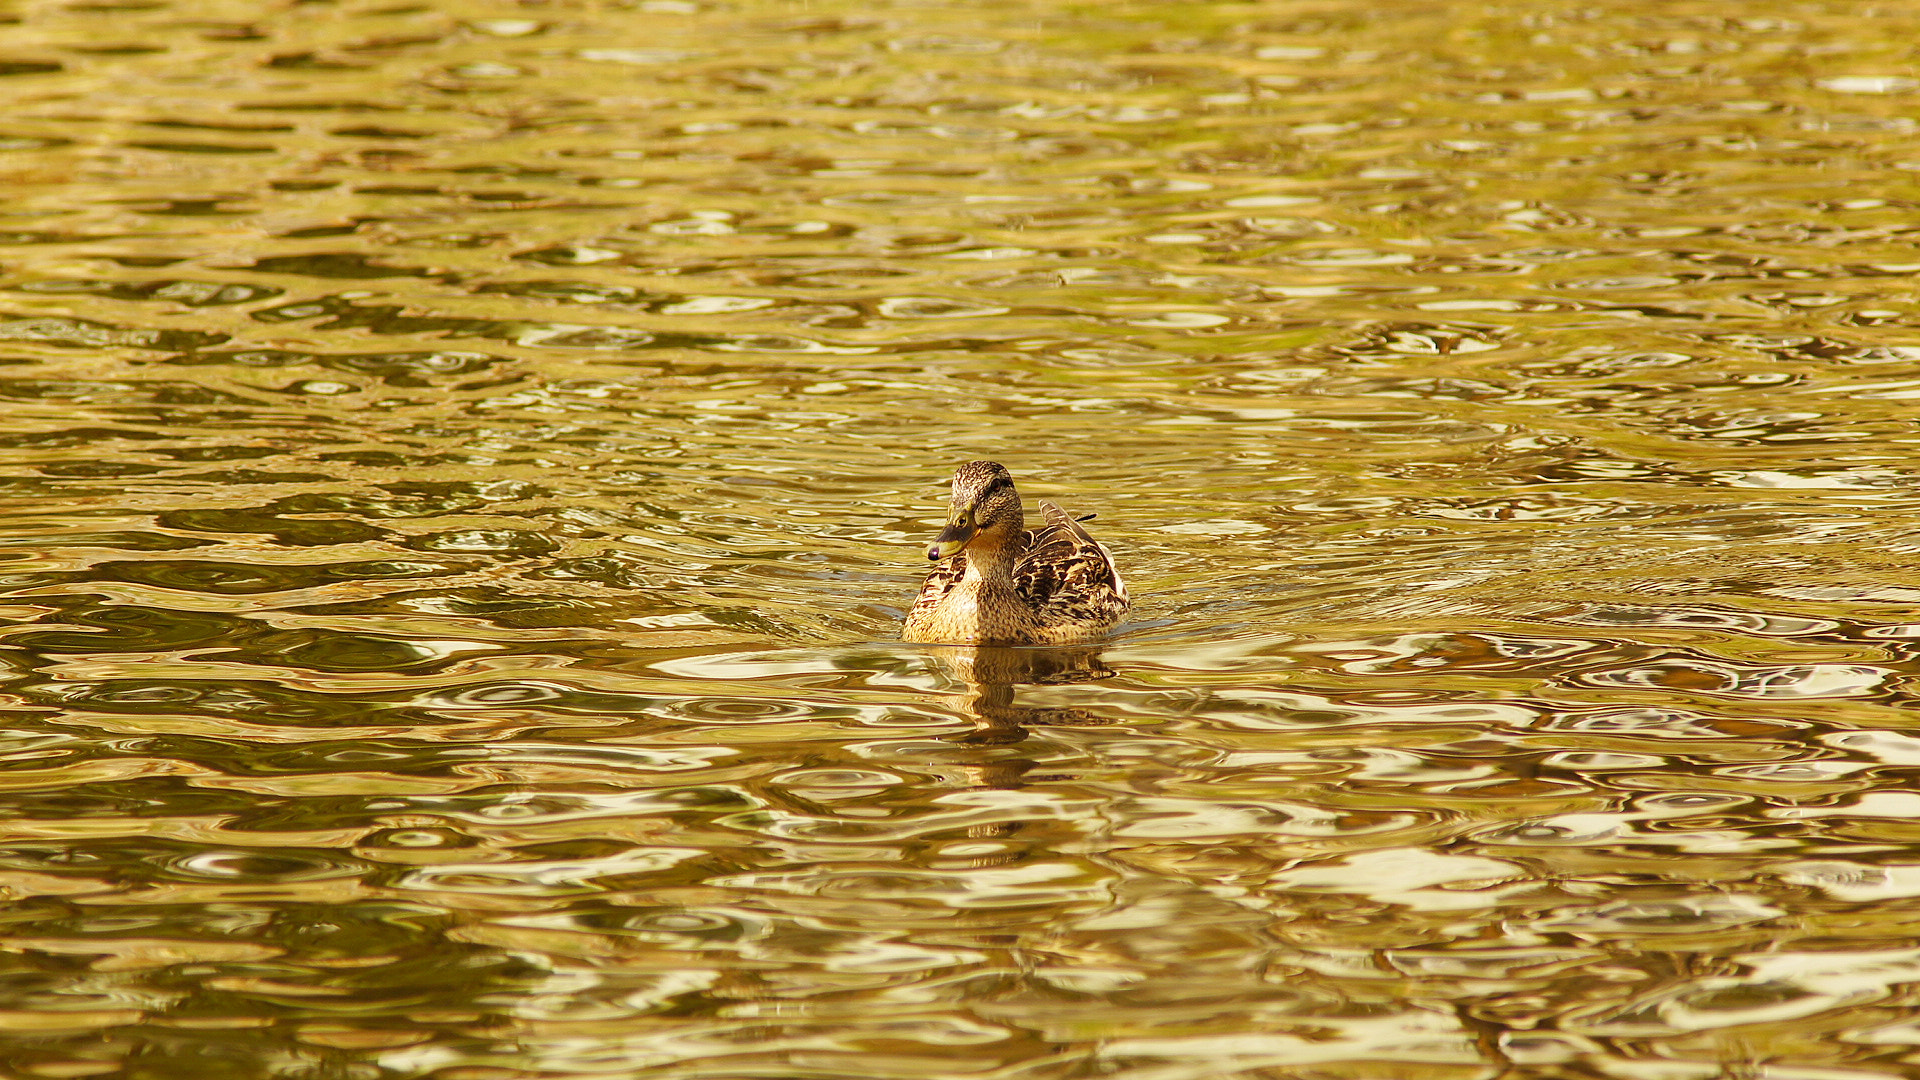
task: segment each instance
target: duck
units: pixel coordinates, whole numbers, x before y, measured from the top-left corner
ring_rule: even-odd
[[[1127,589],[1108,549],[1093,538],[1077,519],[1052,502],[1039,503],[1045,524],[1027,530],[1022,502],[1009,471],[997,461],[973,460],[958,467],[952,480],[949,519],[926,553],[934,564],[905,620],[903,638],[908,642],[977,645],[1052,645],[1082,643],[1103,637],[1131,606]]]

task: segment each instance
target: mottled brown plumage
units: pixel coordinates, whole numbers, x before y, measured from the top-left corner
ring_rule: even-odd
[[[1006,468],[992,461],[971,461],[957,469],[953,482],[950,519],[928,554],[939,564],[928,574],[906,622],[904,637],[908,641],[961,644],[1060,644],[1087,641],[1106,633],[1130,606],[1126,590],[1109,552],[1061,508],[1050,502],[1040,503],[1045,522],[1039,529],[1026,530],[1021,502]]]

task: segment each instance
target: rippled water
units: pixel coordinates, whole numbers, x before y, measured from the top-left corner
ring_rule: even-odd
[[[611,1078],[1558,1078],[1839,1080],[1908,1075],[1920,1059],[1920,724],[1915,715],[1920,365],[1914,286],[1920,12],[1899,4],[849,3],[764,0],[356,5],[137,1],[22,4],[0,29],[0,479],[6,709],[0,746],[0,1064],[9,1076],[307,1080]],[[1135,592],[1134,617],[1105,648],[1056,651],[907,647],[896,639],[955,462],[1004,460],[1028,495],[1095,513]]]

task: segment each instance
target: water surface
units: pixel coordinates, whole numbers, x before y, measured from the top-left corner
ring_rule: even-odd
[[[1,29],[0,478],[6,715],[0,737],[0,1057],[22,1077],[235,1080],[1380,1077],[1851,1080],[1908,1075],[1920,1054],[1920,724],[1915,723],[1920,335],[1915,332],[1916,14],[1895,5],[1204,3],[489,3],[23,5]],[[1026,494],[1097,515],[1137,598],[1132,620],[1101,649],[969,651],[897,641],[953,464],[977,456],[1007,462]]]

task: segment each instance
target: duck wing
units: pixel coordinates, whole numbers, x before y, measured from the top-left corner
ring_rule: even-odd
[[[1125,586],[1108,550],[1055,503],[1040,503],[1046,524],[1029,532],[1027,549],[1014,568],[1015,588],[1044,623],[1064,622],[1113,623],[1130,605]]]

